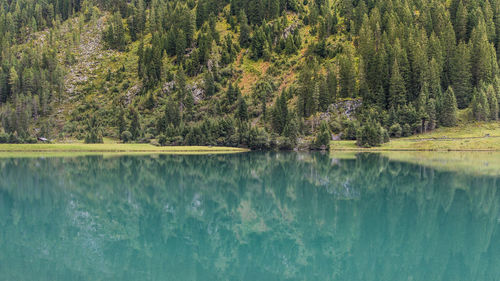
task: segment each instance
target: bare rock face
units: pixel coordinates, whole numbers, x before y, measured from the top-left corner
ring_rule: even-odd
[[[170,93],[174,90],[175,86],[175,81],[172,81],[164,83],[163,88],[162,86],[162,90],[165,94]]]
[[[286,39],[289,36],[298,28],[299,28],[299,23],[297,22],[294,23],[284,29],[282,36],[282,38]]]
[[[129,89],[126,94],[126,100],[127,104],[131,104],[134,97],[139,93],[142,86],[143,85],[135,85]]]
[[[205,92],[202,86],[199,85],[199,83],[194,83],[186,86],[188,93],[190,93],[193,97],[195,104],[197,104],[203,100],[205,99]],[[175,89],[175,81],[172,81],[164,83],[162,89],[164,94],[168,94],[172,93]]]
[[[360,99],[351,99],[353,100],[348,100],[340,101],[329,106],[328,111],[328,113],[337,114],[339,114],[345,116],[349,119],[352,120],[356,111],[362,104],[362,100]]]
[[[205,90],[197,84],[188,85],[189,91],[193,96],[195,104],[199,103],[201,101],[205,98]]]

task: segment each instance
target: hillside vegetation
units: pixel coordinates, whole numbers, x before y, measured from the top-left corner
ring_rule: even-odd
[[[0,143],[30,143],[41,137],[57,141],[76,138],[87,143],[100,143],[107,137],[126,143],[135,142],[166,146],[181,145],[204,145],[246,147],[254,149],[297,148],[328,149],[331,138],[357,141],[355,145],[364,147],[379,146],[393,138],[407,137],[462,123],[496,121],[499,117],[500,85],[498,58],[500,35],[500,0],[217,0],[82,0],[0,0]]]

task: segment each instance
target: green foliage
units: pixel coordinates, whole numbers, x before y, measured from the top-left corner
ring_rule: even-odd
[[[356,121],[351,120],[347,120],[343,122],[342,127],[343,127],[342,138],[345,140],[356,140],[360,126],[358,122]]]
[[[93,115],[89,117],[88,118],[87,123],[87,127],[86,129],[87,133],[85,137],[84,142],[88,144],[103,143],[103,139],[101,129],[102,131],[100,122],[97,118],[97,117]]]
[[[380,123],[393,136],[427,132],[439,126],[454,126],[457,122],[457,109],[470,108],[475,120],[497,120],[500,92],[498,67],[500,15],[497,1],[432,0],[428,1],[338,1],[246,0],[216,1],[212,0],[102,1],[47,0],[33,5],[24,1],[0,1],[0,113],[3,130],[16,141],[26,141],[35,136],[66,135],[70,137],[99,139],[94,126],[89,126],[85,116],[98,115],[101,135],[123,138],[125,130],[132,135],[127,141],[148,141],[154,136],[164,136],[164,145],[188,143],[248,145],[253,125],[252,136],[267,136],[269,148],[275,144],[292,149],[302,134],[317,136],[321,126],[310,130],[304,126],[319,116],[339,115],[334,128],[348,139],[371,134],[366,126]],[[214,132],[205,132],[213,120],[235,117],[239,131],[223,136],[224,140],[213,139]],[[121,52],[101,52],[86,36],[99,36],[100,30],[105,47]],[[362,101],[361,109],[338,108],[346,98]],[[196,85],[201,85],[206,95],[200,95]],[[367,118],[363,112],[376,111]],[[256,129],[267,128],[266,134]]]
[[[397,123],[391,126],[389,131],[390,137],[399,138],[402,136],[402,128],[399,123]]]
[[[289,113],[287,105],[287,100],[284,92],[283,91],[276,101],[274,106],[272,110],[272,126],[275,132],[280,135],[282,134],[289,120]]]
[[[246,102],[244,98],[242,96],[239,100],[236,114],[236,118],[240,120],[241,121],[247,121],[249,117],[248,114],[248,107]]]
[[[458,110],[457,106],[457,102],[453,90],[450,86],[445,93],[443,98],[441,112],[440,110],[441,118],[440,116],[441,124],[446,127],[451,127],[456,125],[457,123],[457,110]]]
[[[123,131],[121,134],[121,140],[125,143],[127,143],[134,139],[133,138],[132,134],[128,131]]]
[[[102,36],[104,41],[109,48],[124,51],[127,44],[127,37],[126,35],[127,31],[124,26],[122,20],[120,13],[116,12],[111,18],[107,27],[103,32]]]
[[[325,121],[322,121],[318,132],[314,140],[312,147],[314,149],[325,150],[330,150],[331,132],[328,125]]]
[[[373,120],[370,120],[363,125],[358,132],[357,139],[357,145],[361,147],[370,147],[379,146],[384,143],[388,141],[387,132],[379,123]]]

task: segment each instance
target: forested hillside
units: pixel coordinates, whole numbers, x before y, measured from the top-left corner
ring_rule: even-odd
[[[500,0],[197,0],[46,0],[0,0],[0,142],[33,142],[40,136],[54,140],[77,139],[96,144],[107,137],[127,142],[142,142],[163,145],[207,145],[246,146],[254,149],[307,147],[324,148],[333,137],[357,140],[359,146],[376,146],[393,138],[426,132],[441,126],[453,127],[459,122],[499,120],[500,84],[498,60],[500,48]]]

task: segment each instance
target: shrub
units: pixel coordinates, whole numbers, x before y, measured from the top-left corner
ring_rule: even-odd
[[[94,144],[103,143],[103,138],[101,134],[94,131],[92,131],[86,134],[84,142],[87,144]]]
[[[166,146],[167,142],[167,137],[163,134],[162,134],[158,136],[158,143],[162,146]]]
[[[248,144],[251,149],[255,150],[259,150],[269,148],[269,136],[265,129],[261,128],[256,128],[254,127],[250,129],[250,130],[248,138]]]
[[[358,133],[357,140],[357,145],[361,147],[370,147],[379,146],[383,143],[389,141],[389,137],[387,132],[379,123],[374,121],[370,121],[365,124],[361,128]]]
[[[28,137],[24,139],[24,142],[29,144],[33,144],[37,143],[37,138],[33,137]]]
[[[412,134],[410,125],[406,123],[406,124],[403,125],[402,131],[402,135],[405,137],[407,137],[411,135]]]
[[[5,133],[0,133],[0,143],[7,143],[9,139],[9,134]]]
[[[402,135],[402,128],[400,124],[399,123],[395,123],[397,124],[392,125],[389,130],[390,134],[391,137],[396,138],[400,138]]]
[[[18,143],[22,143],[21,142],[16,133],[11,133],[13,134],[9,134],[8,143],[14,144]]]
[[[125,143],[127,143],[131,141],[132,139],[132,135],[129,131],[126,131],[122,132],[121,136],[121,140]]]
[[[325,150],[329,150],[330,146],[330,141],[331,137],[329,128],[327,123],[326,122],[322,122],[318,133],[314,141],[312,148],[315,149]]]
[[[359,128],[359,124],[355,121],[347,120],[343,125],[344,129],[343,133],[342,138],[346,140],[356,140]]]

